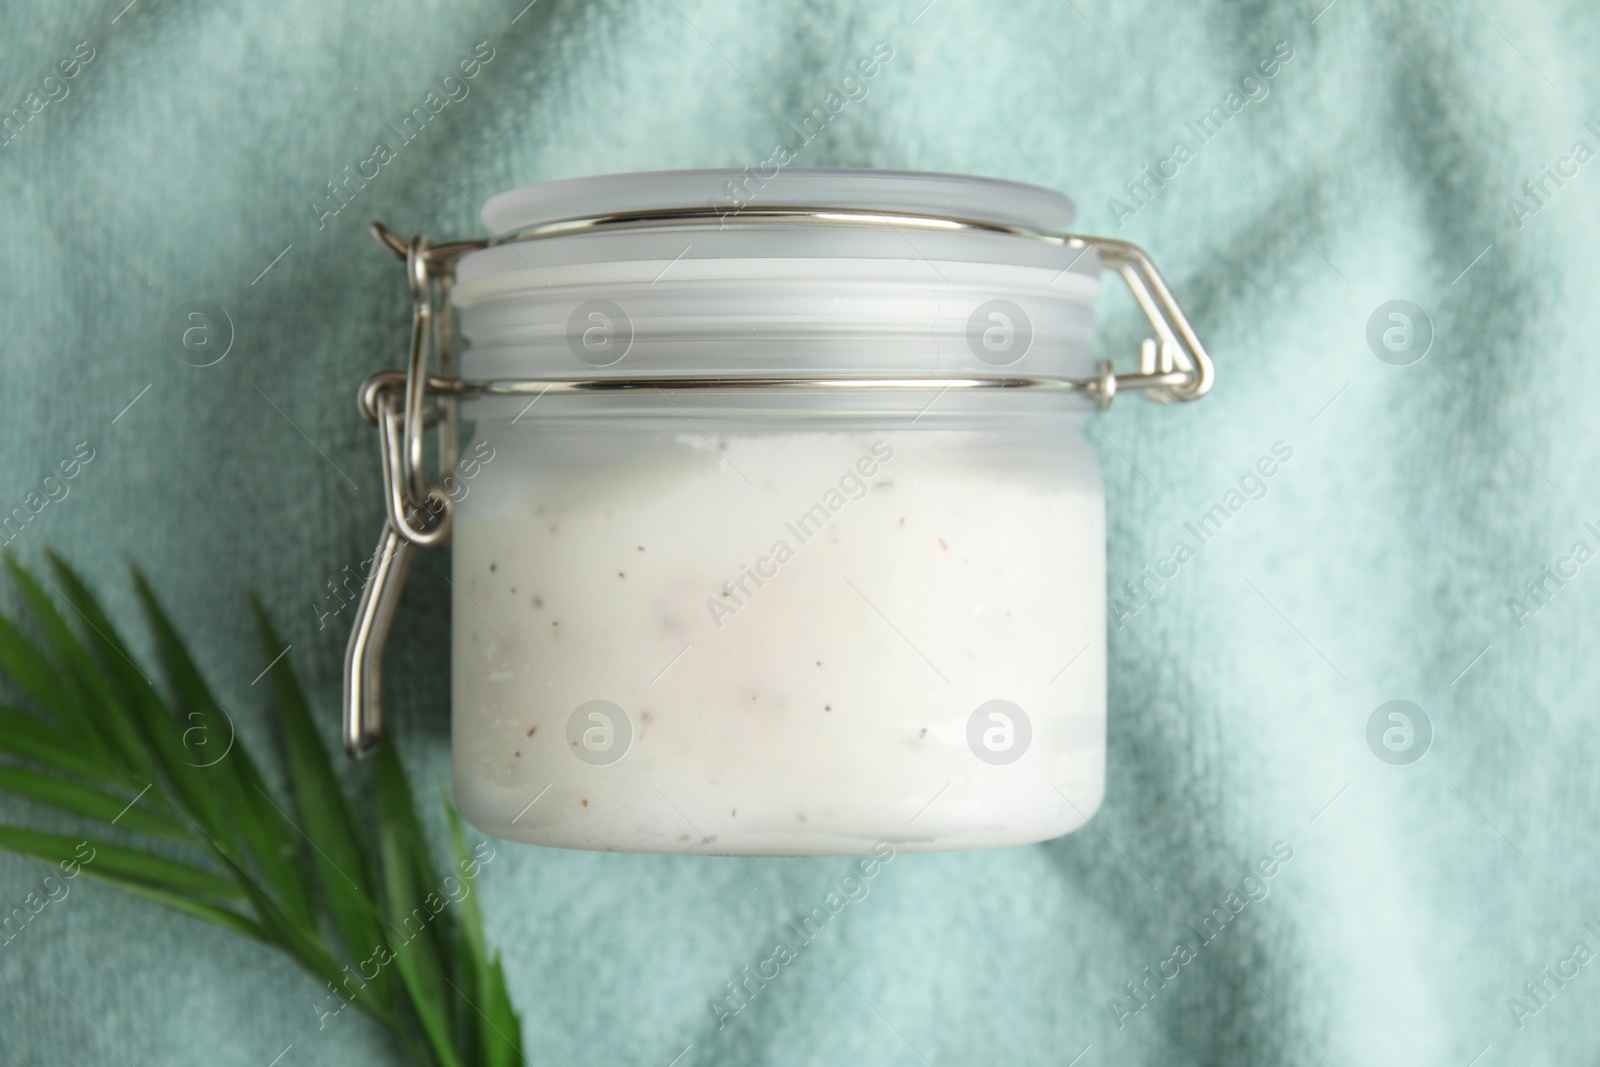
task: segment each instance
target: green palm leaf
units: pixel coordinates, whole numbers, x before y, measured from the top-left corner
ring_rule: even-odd
[[[127,717],[111,713],[114,700],[103,674],[41,586],[11,555],[7,554],[6,564],[40,628],[54,650],[66,685],[82,715],[82,723],[89,733],[96,735],[110,752],[139,780],[150,781],[154,776],[154,768],[132,724]]]
[[[143,575],[134,569],[134,579],[144,611],[154,633],[180,720],[191,725],[174,739],[171,715],[157,712],[147,717],[147,733],[162,750],[164,767],[174,780],[182,782],[186,794],[198,789],[217,798],[217,820],[236,834],[237,856],[249,855],[274,893],[275,902],[300,926],[315,925],[309,878],[298,835],[282,811],[270,799],[260,773],[247,751],[237,744],[232,721],[213,694]],[[100,609],[74,575],[68,587],[83,590],[75,599],[85,599],[94,613]],[[196,746],[182,743],[192,729],[202,730],[205,744]],[[118,658],[126,658],[125,648],[117,647]],[[58,571],[71,574],[64,564],[58,563]],[[146,694],[135,693],[138,700],[148,701]]]
[[[189,897],[224,903],[247,903],[247,895],[235,881],[155,854],[97,839],[0,826],[0,847],[56,864],[80,861],[82,873],[117,884],[130,883]],[[78,850],[85,843],[92,854],[88,860],[83,859]]]
[[[441,1064],[458,1064],[452,1017],[435,1006],[450,1003],[448,984],[449,975],[444,948],[451,919],[443,903],[441,880],[435,870],[402,766],[392,746],[381,747],[375,755],[380,813],[380,841],[396,965],[418,1011],[419,1022]]]
[[[139,807],[139,796],[125,799],[52,775],[23,768],[0,766],[0,790],[55,807],[70,814],[80,815],[108,825],[121,824],[126,830],[186,841],[191,839],[190,830],[177,821]]]
[[[355,816],[346,800],[310,713],[308,704],[287,660],[272,665],[269,672],[292,781],[297,835],[302,833],[311,846],[313,862],[336,929],[353,956],[361,961],[386,942],[371,870]],[[266,656],[277,659],[284,646],[259,602],[253,607]],[[392,980],[382,969],[372,981],[375,996],[385,1004],[393,998]],[[276,809],[278,807],[258,784],[253,791]]]
[[[44,765],[62,775],[97,780],[102,777],[100,765],[74,745],[73,741],[39,719],[0,704],[0,751],[23,760]]]
[[[0,613],[0,674],[28,698],[29,708],[0,707],[0,790],[111,830],[130,842],[0,825],[0,848],[50,862],[280,950],[396,1036],[415,1062],[448,1067],[522,1064],[520,1020],[511,1004],[503,970],[487,944],[474,886],[457,899],[453,890],[480,874],[458,816],[447,808],[451,852],[462,875],[447,878],[436,868],[406,775],[391,743],[376,758],[376,833],[349,803],[278,636],[258,603],[256,615],[270,670],[290,794],[282,796],[261,773],[146,580],[135,570],[136,591],[161,661],[166,691],[157,686],[78,574],[52,553],[53,580],[42,583],[7,554],[6,562],[32,621],[27,628]],[[72,611],[65,616],[43,586],[50,585]],[[185,738],[198,731],[208,741],[199,747]],[[25,630],[42,635],[43,649]]]
[[[232,737],[232,723],[212,697],[175,630],[143,576],[135,568],[133,575],[136,591],[157,644],[173,697],[171,703],[176,715],[151,706],[149,693],[137,691],[129,696],[127,708],[144,721],[144,734],[150,748],[158,752],[163,771],[174,791],[204,827],[218,849],[232,859],[242,859],[248,848],[247,842],[261,833],[247,806],[239,804],[239,788],[233,764],[226,758],[211,766],[201,767],[210,760],[183,743],[191,729]],[[274,859],[268,849],[267,863]]]
[[[257,922],[243,914],[180,894],[173,893],[138,883],[122,882],[112,882],[133,895],[167,907],[269,945],[274,944],[266,930]]]
[[[110,758],[96,731],[91,727],[87,713],[51,663],[10,620],[0,617],[0,671],[8,677],[70,736],[72,743],[85,753],[105,761]]]
[[[468,848],[465,829],[457,812],[447,802],[446,809],[452,851],[460,877],[465,879],[466,892],[460,903],[461,920],[459,924],[460,952],[463,959],[465,988],[460,991],[469,1006],[481,1014],[486,1025],[479,1030],[481,1045],[472,1050],[471,1061],[490,1067],[513,1067],[525,1059],[513,1036],[521,1036],[520,1020],[510,1000],[504,974],[497,954],[491,954],[484,935],[481,908],[473,883],[482,866]]]

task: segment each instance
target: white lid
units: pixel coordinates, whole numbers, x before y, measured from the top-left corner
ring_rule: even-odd
[[[452,292],[470,348],[463,354],[462,373],[476,378],[733,374],[987,372],[1002,366],[1017,373],[1089,375],[1097,360],[1089,344],[1102,269],[1097,255],[1059,240],[1076,213],[1071,199],[1045,188],[993,179],[893,171],[788,169],[766,179],[750,168],[615,175],[552,182],[500,194],[490,200],[483,213],[494,237],[575,219],[703,210],[700,218],[555,229],[533,239],[501,242],[461,258]],[[833,217],[776,218],[759,214],[762,208],[836,209],[902,217],[902,221]],[[1004,359],[992,355],[988,340],[1014,334],[1020,341]],[[979,226],[931,225],[904,216],[958,219]],[[623,340],[592,353],[582,345],[615,335]]]
[[[744,206],[868,208],[881,213],[938,215],[1063,234],[1075,219],[1075,204],[1065,196],[1048,188],[1005,180],[938,173],[836,168],[789,168],[767,178],[756,168],[665,171],[610,175],[552,181],[495,195],[486,204],[482,215],[492,229],[507,233],[554,221],[665,209],[713,206],[721,211],[736,212]]]

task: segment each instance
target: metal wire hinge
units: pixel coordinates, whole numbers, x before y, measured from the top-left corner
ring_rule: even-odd
[[[355,759],[374,748],[382,734],[381,676],[383,652],[415,548],[448,543],[454,502],[444,489],[425,475],[425,430],[438,427],[437,468],[441,477],[455,466],[458,446],[457,403],[462,396],[645,389],[881,389],[1018,388],[1084,392],[1106,410],[1121,391],[1139,391],[1159,403],[1196,400],[1210,391],[1214,380],[1213,364],[1159,271],[1140,247],[1111,239],[1040,233],[966,219],[831,208],[776,207],[759,212],[761,219],[824,218],[831,223],[996,230],[1058,243],[1081,254],[1090,250],[1122,277],[1156,335],[1141,342],[1137,372],[1120,374],[1105,360],[1094,377],[1082,379],[995,374],[954,377],[805,377],[631,378],[468,381],[456,377],[451,340],[449,292],[460,257],[498,242],[475,240],[432,245],[421,235],[406,241],[379,222],[372,223],[373,235],[405,264],[413,302],[413,328],[406,370],[375,373],[362,384],[358,401],[362,415],[379,429],[387,517],[346,647],[342,735],[347,754]],[[602,228],[723,223],[723,217],[702,208],[560,220],[504,237],[502,241],[529,240]]]

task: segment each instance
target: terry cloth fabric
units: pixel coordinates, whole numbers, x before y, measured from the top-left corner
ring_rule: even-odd
[[[57,464],[79,456],[80,469],[9,544],[27,562],[55,544],[104,590],[119,620],[137,619],[122,560],[147,569],[252,742],[267,736],[247,591],[263,594],[333,734],[347,621],[325,586],[370,554],[381,517],[376,439],[352,404],[358,381],[400,361],[409,328],[401,271],[364,233],[371,218],[438,238],[483,232],[475,210],[493,193],[541,180],[631,170],[758,165],[787,141],[801,164],[971,172],[1040,183],[1078,198],[1081,231],[1136,240],[1161,264],[1218,362],[1216,392],[1180,409],[1125,398],[1090,432],[1107,474],[1111,627],[1108,794],[1092,828],[1036,847],[895,859],[775,981],[719,1026],[713,1003],[841,878],[848,861],[625,856],[501,846],[482,888],[535,1064],[1574,1064],[1600,1048],[1600,867],[1595,846],[1600,549],[1596,246],[1600,243],[1600,17],[1585,5],[1477,3],[826,2],[673,0],[223,4],[17,1],[4,15],[1,290],[6,326],[0,510],[22,504]],[[0,952],[0,1060],[7,1064],[350,1065],[398,1062],[379,1030],[346,1014],[318,1030],[320,986],[269,951],[81,878]],[[389,660],[390,719],[425,796],[448,780],[447,552],[414,571]],[[1102,350],[1127,360],[1145,329],[1125,294],[1103,301]],[[42,865],[0,856],[0,910],[38,888]],[[231,331],[175,348],[196,300],[224,310]],[[881,40],[893,53],[861,93],[842,79]],[[38,821],[40,812],[6,799],[0,819]]]

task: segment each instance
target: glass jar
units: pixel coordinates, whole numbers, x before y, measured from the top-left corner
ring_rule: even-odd
[[[1065,236],[1074,206],[1051,190],[991,180],[913,173],[788,170],[736,205],[706,202],[741,172],[642,174],[549,183],[494,197],[483,216],[501,239],[454,254],[451,299],[467,344],[450,407],[461,423],[460,459],[446,480],[453,563],[453,750],[456,804],[484,832],[551,847],[774,856],[961,849],[1032,843],[1080,828],[1098,808],[1105,787],[1105,530],[1103,485],[1082,421],[1121,384],[1184,400],[1209,388],[1209,365],[1180,315],[1151,314],[1162,343],[1147,343],[1139,375],[1114,376],[1089,347],[1104,259],[1124,273],[1147,312],[1172,303],[1157,274],[1126,246]]]

